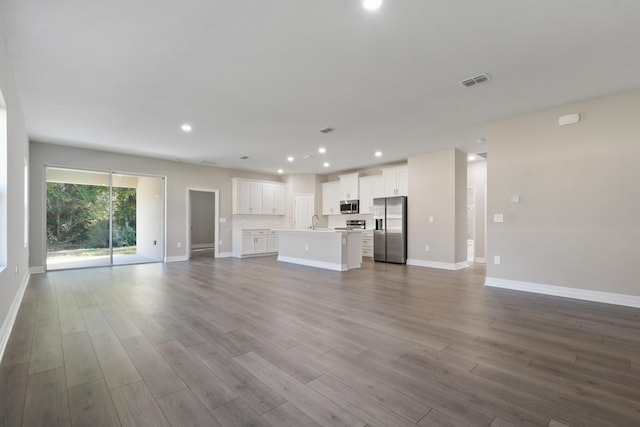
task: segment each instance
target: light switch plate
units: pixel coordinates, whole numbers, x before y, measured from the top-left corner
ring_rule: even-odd
[[[494,214],[494,223],[503,223],[504,221],[504,219],[503,214]]]
[[[494,263],[495,265],[499,265],[501,262],[501,257],[499,256],[494,256]]]

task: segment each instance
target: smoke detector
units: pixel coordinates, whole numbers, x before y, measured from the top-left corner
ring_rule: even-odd
[[[492,78],[486,73],[481,74],[464,80],[460,82],[460,84],[466,87],[471,87],[488,81]]]

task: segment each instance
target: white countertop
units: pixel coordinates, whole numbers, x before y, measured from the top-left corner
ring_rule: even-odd
[[[345,230],[338,229],[320,228],[314,229],[272,229],[272,231],[277,232],[289,232],[310,233],[360,233],[364,230],[361,229]]]

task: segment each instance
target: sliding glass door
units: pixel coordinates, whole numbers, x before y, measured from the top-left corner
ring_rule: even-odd
[[[162,261],[164,235],[164,182],[162,178],[48,167],[47,171],[46,224],[47,240],[47,269],[51,270]]]

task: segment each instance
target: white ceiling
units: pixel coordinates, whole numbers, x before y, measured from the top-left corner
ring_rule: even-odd
[[[413,154],[454,147],[470,151],[483,151],[474,141],[485,136],[485,124],[490,120],[637,87],[640,74],[640,0],[386,0],[381,10],[371,14],[360,7],[360,0],[132,0],[0,0],[0,24],[10,53],[31,139],[198,163],[206,161],[222,166],[272,172],[282,167],[286,173],[330,173],[404,159]],[[492,76],[491,82],[472,88],[461,87],[460,80],[485,72]],[[185,135],[179,128],[184,121],[193,125],[193,132]],[[328,125],[336,130],[326,135],[318,131]],[[319,145],[328,148],[325,155],[316,153]],[[374,150],[383,150],[383,158],[373,157]],[[288,154],[297,157],[293,164],[286,161]],[[331,163],[331,168],[322,168],[324,160]]]

